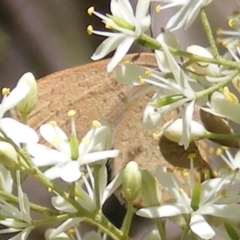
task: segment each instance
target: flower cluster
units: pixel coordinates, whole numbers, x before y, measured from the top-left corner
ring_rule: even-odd
[[[123,239],[130,240],[129,233],[134,213],[142,217],[152,219],[157,228],[146,234],[145,240],[155,239],[168,240],[167,226],[170,222],[181,230],[181,239],[209,239],[220,236],[226,239],[240,239],[239,229],[240,179],[240,164],[239,135],[234,127],[240,124],[240,106],[239,102],[240,84],[239,78],[240,74],[239,21],[237,13],[230,17],[228,23],[235,31],[218,31],[219,40],[226,48],[226,52],[222,57],[215,43],[205,9],[214,0],[156,0],[156,10],[158,14],[172,7],[179,7],[178,11],[171,17],[156,39],[146,34],[151,27],[150,9],[152,0],[138,0],[135,11],[128,0],[110,0],[111,14],[102,15],[91,6],[88,10],[89,15],[99,16],[108,31],[97,31],[90,25],[87,29],[88,33],[106,37],[92,56],[92,60],[98,60],[115,50],[114,54],[107,65],[107,72],[113,72],[119,85],[120,93],[124,95],[124,101],[134,113],[127,118],[129,124],[126,129],[121,128],[121,118],[118,126],[109,124],[103,119],[91,119],[92,125],[90,129],[83,128],[84,136],[78,136],[79,125],[75,110],[70,109],[66,117],[70,125],[70,130],[65,132],[57,120],[41,123],[38,130],[29,126],[29,119],[34,118],[38,97],[37,82],[31,73],[26,73],[20,78],[16,87],[11,91],[7,88],[2,89],[3,98],[0,107],[0,223],[3,227],[0,234],[17,234],[8,239],[15,240],[26,240],[33,229],[55,222],[55,228],[46,229],[45,240],[81,240],[103,240],[109,237],[115,240]],[[181,48],[181,41],[174,36],[174,30],[185,30],[200,16],[209,44],[208,48],[191,44],[185,50]],[[34,176],[51,194],[52,209],[32,202],[22,190],[22,183],[30,175]],[[137,134],[144,136],[148,133],[157,144],[157,148],[151,148],[151,156],[140,146],[134,150],[125,143],[124,148],[116,149],[115,138],[123,139],[120,130],[125,131],[123,135],[137,142],[139,138],[133,139],[129,128],[138,129]],[[126,206],[126,213],[120,228],[113,225],[103,213],[104,206],[113,194],[120,196]],[[152,57],[154,64],[143,62],[140,66],[134,62],[122,61],[134,42],[153,50]],[[91,104],[110,104],[103,91],[100,97],[91,94],[88,107],[91,112]],[[82,234],[78,227],[82,222],[89,223],[99,229]],[[56,114],[61,122],[65,115],[61,110]],[[165,150],[161,143],[165,141],[173,149]],[[139,108],[142,115],[142,122],[136,122]],[[154,155],[160,156],[157,165],[151,161]],[[31,211],[40,213],[41,217],[35,218]],[[120,170],[115,175],[113,168],[117,166]],[[17,187],[17,195],[13,195],[15,183]],[[185,161],[179,162],[183,155],[187,155]],[[60,187],[57,180],[60,180],[65,187]],[[124,155],[131,159],[119,159]],[[114,90],[114,86],[109,86],[110,91]],[[133,57],[141,59],[141,54]],[[124,109],[118,117],[125,114]],[[8,112],[10,117],[4,115]],[[137,163],[138,159],[144,160]]]

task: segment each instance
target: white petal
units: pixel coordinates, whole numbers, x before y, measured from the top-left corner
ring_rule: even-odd
[[[106,160],[104,159],[114,158],[118,156],[119,154],[119,150],[107,150],[105,151],[90,153],[82,157],[84,158],[80,159],[80,163],[81,165],[85,164],[89,164],[100,160]]]
[[[126,54],[133,43],[135,39],[133,38],[135,37],[128,36],[130,37],[125,38],[118,47],[114,54],[114,55],[110,61],[107,66],[107,71],[110,72],[112,71],[123,58]]]
[[[3,118],[0,123],[1,127],[1,128],[6,135],[13,140],[16,144],[21,143],[35,143],[39,141],[39,138],[35,130],[30,127],[15,120],[11,118]]]
[[[213,229],[206,221],[201,215],[195,214],[191,217],[190,223],[190,227],[193,232],[201,238],[204,239],[211,239],[215,234],[215,233]]]
[[[49,124],[44,124],[40,126],[40,130],[39,128],[40,133],[45,140],[57,149],[62,152],[69,156],[71,156],[71,153],[69,144],[67,136],[62,129],[58,127],[48,123]]]
[[[71,218],[67,220],[63,223],[51,233],[50,238],[50,239],[55,237],[59,235],[61,233],[66,231],[71,228],[75,226],[80,222],[84,220],[84,218]]]
[[[144,79],[147,68],[145,68],[139,65],[133,64],[123,64],[119,66],[118,66],[116,70],[116,79],[118,83],[128,86],[137,86],[142,84],[139,80],[139,76],[143,77]]]
[[[77,212],[77,211],[70,203],[60,196],[54,196],[53,198],[52,196],[51,202],[53,206],[53,207],[62,212],[66,212],[70,213]]]
[[[135,14],[137,22],[138,22],[142,19],[148,14],[150,5],[150,0],[138,0],[136,8],[136,14]]]
[[[65,163],[69,161],[69,158],[64,154],[54,149],[51,149],[41,144],[27,144],[26,148],[28,152],[32,157],[33,155],[33,161],[36,166],[40,167],[44,166],[48,166],[60,163]]]
[[[143,115],[143,127],[146,129],[152,129],[158,126],[161,121],[162,117],[162,116],[161,112],[158,112],[154,106],[151,105],[153,104],[148,103],[144,110]]]
[[[4,105],[3,114],[10,109],[17,105],[28,93],[30,89],[29,85],[26,83],[21,83],[11,91],[9,95],[7,97],[4,103]],[[0,104],[0,108],[2,107]]]
[[[97,60],[101,59],[114,50],[119,46],[121,42],[125,39],[126,35],[121,33],[114,33],[112,36],[104,40],[97,48],[94,53],[91,57],[92,60]]]
[[[66,164],[57,164],[57,165],[50,168],[44,172],[45,177],[46,177],[50,180],[52,180],[60,177],[60,175],[62,171],[65,167]]]
[[[25,228],[24,230],[13,237],[8,239],[9,240],[27,240],[27,238],[31,231],[31,230],[30,226],[29,228]]]
[[[189,214],[189,210],[187,208],[180,204],[175,204],[171,205],[166,204],[159,207],[155,207],[143,208],[137,211],[136,214],[136,215],[148,218],[169,217],[183,214]]]
[[[60,175],[61,179],[65,181],[66,182],[70,182],[68,183],[76,181],[81,177],[81,173],[79,163],[76,161],[71,161],[67,164],[66,164],[64,168],[62,168]]]

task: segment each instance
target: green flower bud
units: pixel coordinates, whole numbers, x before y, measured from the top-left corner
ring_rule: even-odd
[[[142,176],[142,182],[141,193],[141,197],[148,208],[149,207],[154,206],[158,206],[161,200],[161,194],[157,185],[156,179],[154,177],[150,172],[146,170],[142,170],[141,172]]]
[[[18,163],[18,155],[16,151],[12,145],[6,142],[0,141],[0,164],[1,164],[9,170],[15,170]]]
[[[25,73],[19,80],[17,85],[22,84],[20,83],[26,82],[30,87],[29,93],[26,96],[26,97],[17,104],[17,108],[20,113],[24,116],[27,116],[33,110],[36,105],[37,101],[37,83],[32,73],[28,72],[29,73]]]
[[[142,179],[141,172],[138,167],[138,164],[134,161],[130,161],[126,166],[123,172],[123,185],[122,183],[123,188],[123,192],[126,199],[126,200],[130,201],[134,201],[137,197],[140,192],[142,183]]]

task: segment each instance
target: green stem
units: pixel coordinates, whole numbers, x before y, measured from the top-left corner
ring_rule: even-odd
[[[101,167],[102,166],[97,164],[93,166],[94,182],[94,188],[95,200],[97,212],[101,209],[100,193],[99,184],[100,175],[99,175]]]
[[[196,99],[199,99],[205,96],[207,96],[211,94],[216,91],[217,91],[228,84],[230,82],[238,75],[240,71],[238,70],[235,71],[225,80],[218,83],[216,83],[212,86],[208,88],[203,90],[196,93]]]
[[[167,239],[166,236],[164,224],[160,219],[154,219],[154,221],[157,227],[160,237],[161,240],[165,240]]]
[[[70,183],[69,196],[69,198],[74,199],[75,197],[75,186],[76,186],[75,182],[71,182],[73,183]]]
[[[33,203],[30,203],[30,206],[31,210],[32,210],[36,212],[50,216],[54,216],[58,214],[58,211],[53,210],[46,207],[41,206]],[[19,204],[19,200],[18,197],[15,196],[11,194],[4,191],[0,190],[0,197],[4,199],[8,202],[10,202],[14,204]]]
[[[240,138],[240,134],[220,134],[208,132],[206,133],[208,134],[204,135],[204,138],[212,139],[216,139],[220,140],[227,139],[225,140],[230,139],[235,139]]]
[[[189,223],[190,225],[190,218],[191,216],[186,217],[188,218],[186,222],[186,225],[180,240],[186,240],[188,236],[190,228]]]
[[[218,59],[220,56],[220,55],[217,48],[213,35],[210,24],[209,23],[206,13],[204,9],[201,9],[200,14],[201,19],[203,26],[205,32],[208,38],[209,43],[213,54],[214,58]]]
[[[134,214],[133,201],[127,201],[127,211],[122,225],[121,229],[123,233],[122,240],[125,240],[127,237],[128,236],[131,224],[133,215]]]

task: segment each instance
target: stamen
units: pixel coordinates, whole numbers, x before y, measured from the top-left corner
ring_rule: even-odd
[[[48,123],[54,127],[58,126],[57,125],[57,122],[55,121],[51,121]]]
[[[92,126],[96,128],[98,128],[102,126],[102,125],[99,121],[95,120],[92,121]]]
[[[2,95],[4,95],[4,96],[9,94],[10,92],[10,88],[3,88],[2,91]]]
[[[89,7],[87,11],[88,15],[90,15],[91,16],[94,12],[94,7],[92,6],[90,7]]]
[[[69,110],[71,111],[67,111],[69,112],[67,113],[69,117],[73,117],[76,113],[76,111],[74,110]]]
[[[158,14],[161,10],[161,5],[160,4],[156,6],[155,10]]]
[[[88,35],[92,35],[93,31],[93,29],[92,25],[90,25],[87,27],[87,31]]]

